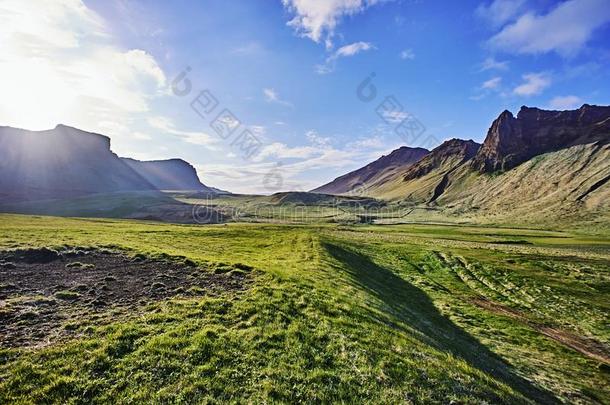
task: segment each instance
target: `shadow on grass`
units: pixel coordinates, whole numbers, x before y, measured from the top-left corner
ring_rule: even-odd
[[[377,265],[366,256],[332,243],[323,243],[324,247],[333,258],[344,264],[344,268],[356,284],[383,302],[382,311],[391,318],[397,319],[402,323],[413,328],[422,334],[425,342],[442,351],[449,352],[458,357],[463,359],[472,366],[500,380],[531,400],[547,404],[560,403],[552,394],[536,387],[526,380],[515,374],[503,360],[440,313],[425,292],[414,286],[395,274],[390,270]],[[407,329],[393,323],[391,327]],[[385,319],[381,322],[387,323]]]

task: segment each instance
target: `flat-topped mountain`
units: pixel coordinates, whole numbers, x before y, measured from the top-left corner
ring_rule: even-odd
[[[41,131],[31,131],[9,127],[0,127],[0,197],[11,200],[30,200],[48,198],[65,198],[98,193],[107,193],[127,191],[153,191],[163,189],[177,189],[210,190],[201,184],[192,166],[182,160],[174,159],[167,161],[143,162],[120,158],[110,150],[110,137],[81,130],[63,125],[57,125],[54,129]]]
[[[559,111],[549,111],[536,108],[522,107],[515,118],[511,112],[505,111],[493,122],[482,146],[472,162],[472,167],[481,173],[502,170],[508,170],[533,157],[548,152],[555,151],[574,145],[591,143],[601,140],[607,142],[610,131],[610,107],[602,107],[585,104],[577,110]]]
[[[152,161],[140,161],[129,158],[123,158],[124,162],[156,188],[160,190],[178,190],[201,191],[215,193],[213,189],[201,183],[194,167],[187,162],[181,159],[156,160]]]
[[[413,164],[430,152],[426,149],[422,148],[412,148],[403,146],[367,165],[337,178],[331,182],[312,190],[312,192],[334,194],[343,194],[353,192],[361,192],[361,188],[365,187],[369,184],[382,181],[398,169]]]

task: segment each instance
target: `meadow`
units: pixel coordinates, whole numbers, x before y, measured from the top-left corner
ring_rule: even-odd
[[[3,252],[26,248],[83,249],[119,252],[129,258],[159,259],[182,263],[211,274],[247,274],[248,282],[239,288],[189,294],[178,289],[138,304],[137,310],[121,311],[119,304],[73,313],[58,319],[58,328],[66,330],[34,345],[19,345],[7,338],[5,318],[28,306],[28,322],[40,315],[39,302],[67,300],[70,291],[50,296],[10,296],[0,304],[0,403],[143,403],[273,403],[278,402],[461,403],[610,403],[610,237],[569,230],[545,230],[458,225],[408,224],[392,225],[235,223],[211,225],[181,225],[129,220],[70,218],[1,214],[0,219],[0,248]],[[11,287],[0,281],[0,291]]]

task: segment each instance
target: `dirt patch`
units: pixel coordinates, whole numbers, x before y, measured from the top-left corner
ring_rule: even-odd
[[[546,336],[558,342],[563,345],[573,349],[590,358],[600,362],[606,365],[610,365],[610,351],[605,345],[598,341],[575,334],[555,327],[534,322],[528,319],[524,314],[519,311],[495,302],[482,298],[478,299],[474,299],[473,303],[492,312],[513,318],[518,320]]]
[[[142,255],[131,257],[126,254],[104,250],[88,249],[68,249],[59,251],[43,248],[0,252],[0,348],[43,346],[67,336],[77,334],[84,324],[98,324],[125,316],[139,315],[147,304],[179,296],[188,297],[219,294],[229,291],[236,292],[245,289],[252,279],[250,270],[223,264],[223,272],[215,272],[214,266],[203,268],[188,259],[175,257],[149,258]]]

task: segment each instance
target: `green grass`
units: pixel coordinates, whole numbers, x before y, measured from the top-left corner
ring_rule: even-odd
[[[0,248],[90,246],[124,250],[135,256],[177,255],[221,273],[231,267],[254,274],[254,283],[244,292],[160,301],[142,308],[140,316],[80,327],[76,338],[33,349],[4,349],[0,351],[0,402],[124,403],[281,402],[463,403],[609,403],[610,376],[597,360],[541,332],[543,325],[609,348],[610,342],[608,287],[610,283],[610,241],[606,238],[567,232],[431,225],[370,226],[241,224],[198,226],[161,224],[121,220],[85,219],[0,215]],[[482,307],[480,301],[495,303],[496,307]],[[506,308],[518,315],[492,309]]]

